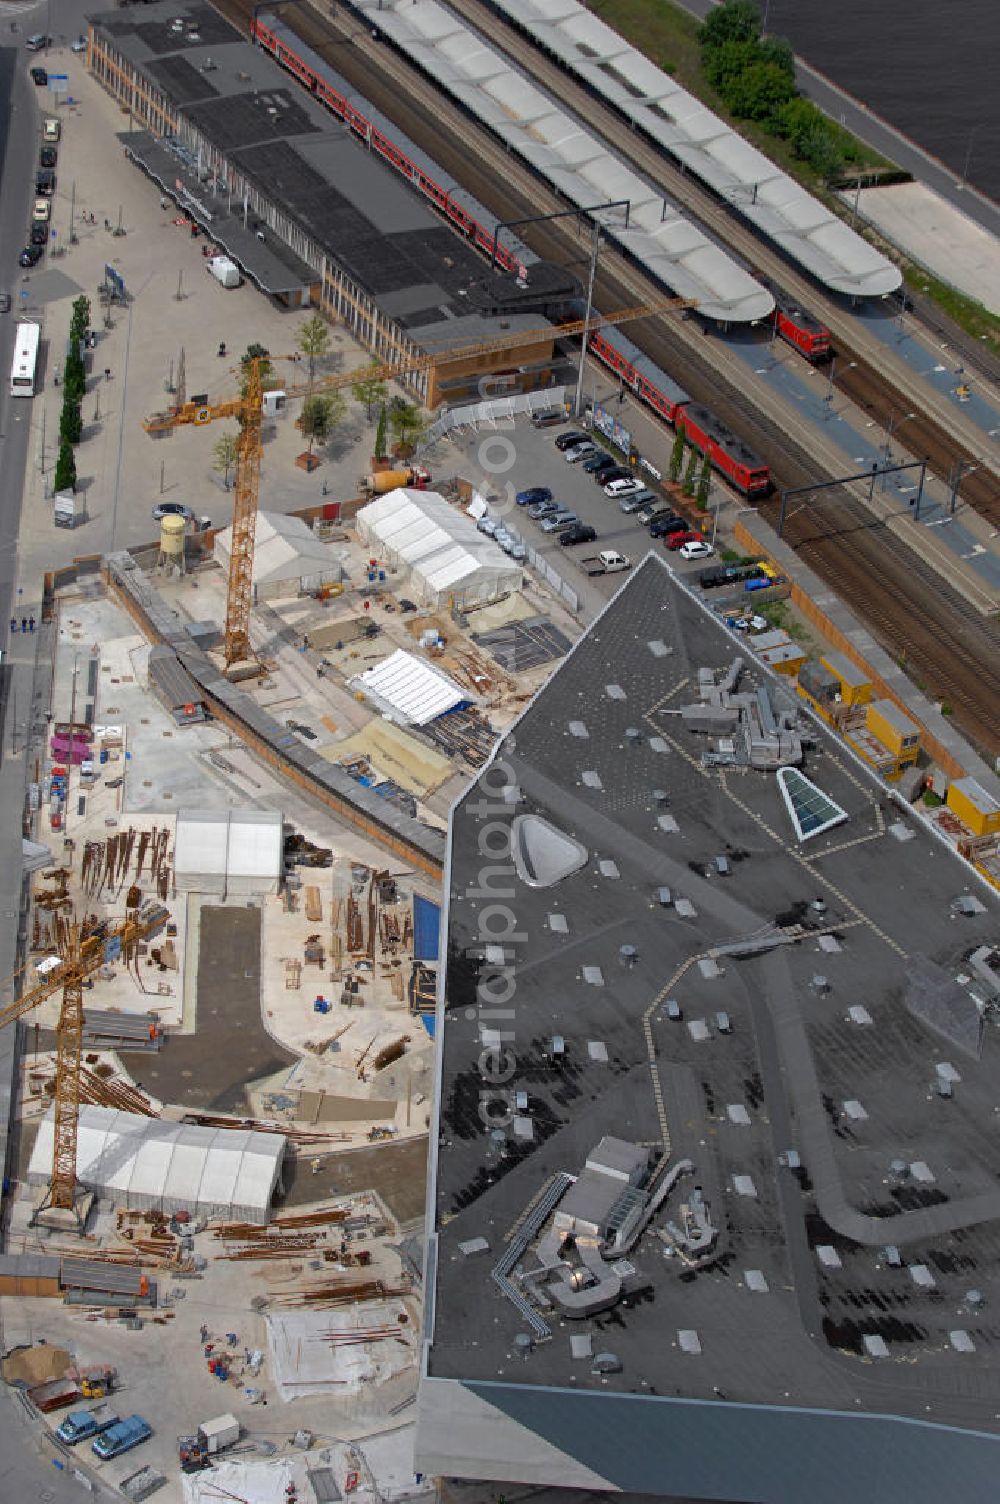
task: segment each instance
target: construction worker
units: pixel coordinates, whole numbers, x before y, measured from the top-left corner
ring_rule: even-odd
[[[17,622],[15,617],[11,617],[10,622],[10,633],[16,633],[18,629]]]

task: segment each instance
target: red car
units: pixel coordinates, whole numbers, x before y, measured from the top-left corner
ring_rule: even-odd
[[[664,540],[666,548],[672,551],[678,549],[685,543],[705,541],[698,531],[682,531],[667,536]]]

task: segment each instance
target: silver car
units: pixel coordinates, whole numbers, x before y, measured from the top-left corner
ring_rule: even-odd
[[[573,464],[578,463],[596,452],[596,445],[589,441],[585,441],[565,451],[563,456],[566,462]]]
[[[570,526],[580,520],[574,512],[567,510],[561,510],[544,517],[541,522],[541,527],[544,532],[555,532]]]
[[[493,518],[488,515],[484,515],[477,521],[477,529],[486,535],[491,537],[495,536],[497,530],[500,525],[498,520]]]

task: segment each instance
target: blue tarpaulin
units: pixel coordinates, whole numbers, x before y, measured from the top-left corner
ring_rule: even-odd
[[[432,1015],[421,1015],[421,1021],[430,1038],[434,1039],[435,1035],[436,1016]]]
[[[413,926],[414,930],[413,955],[415,960],[429,962],[438,960],[441,910],[439,905],[418,895],[413,896]]]

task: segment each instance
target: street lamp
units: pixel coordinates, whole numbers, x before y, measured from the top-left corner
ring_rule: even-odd
[[[827,390],[824,399],[825,404],[832,404],[834,396],[834,379],[837,368],[837,359],[834,355],[830,362]],[[856,367],[858,362],[850,361],[844,368],[845,372]]]
[[[958,187],[963,190],[967,184],[969,168],[970,168],[975,137],[987,122],[980,121],[970,129],[962,174]]]
[[[889,465],[892,457],[891,448],[893,436],[904,423],[916,417],[916,413],[911,412],[901,417],[890,415],[885,427],[884,464]]]

